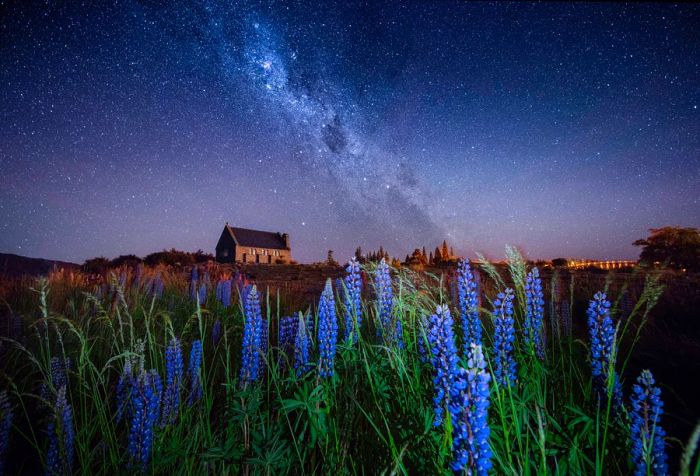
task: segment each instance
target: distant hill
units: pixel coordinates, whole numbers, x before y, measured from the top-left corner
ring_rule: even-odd
[[[13,254],[0,253],[0,275],[12,276],[31,275],[43,275],[55,268],[66,268],[79,269],[80,265],[74,263],[44,259],[26,257]]]

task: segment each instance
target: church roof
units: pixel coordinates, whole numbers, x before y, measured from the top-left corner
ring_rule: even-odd
[[[226,228],[237,245],[247,247],[255,247],[273,249],[288,249],[283,236],[281,232],[271,232],[242,228],[234,227],[227,224]]]

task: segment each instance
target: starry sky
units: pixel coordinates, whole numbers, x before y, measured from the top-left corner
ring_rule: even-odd
[[[290,233],[294,258],[304,262],[323,259],[329,248],[342,261],[359,245],[366,251],[382,245],[397,257],[425,244],[430,250],[446,238],[460,255],[502,257],[505,243],[519,246],[528,257],[636,258],[638,250],[630,244],[650,228],[667,225],[700,226],[700,7],[690,4],[406,2],[234,2],[230,1],[8,2],[0,0],[0,252],[80,262],[95,255],[144,254],[169,247],[212,252],[225,222],[244,227]]]

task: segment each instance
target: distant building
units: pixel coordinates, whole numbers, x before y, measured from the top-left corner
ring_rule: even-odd
[[[581,269],[591,267],[595,267],[606,270],[632,268],[637,265],[637,261],[625,260],[601,260],[579,259],[567,259],[567,267],[574,269]]]
[[[234,227],[226,223],[216,247],[216,261],[224,263],[259,263],[266,264],[287,263],[291,262],[291,251],[288,233],[270,232]]]

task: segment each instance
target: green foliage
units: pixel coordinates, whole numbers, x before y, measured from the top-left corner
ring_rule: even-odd
[[[185,274],[162,274],[166,286],[163,297],[153,297],[143,285],[122,288],[114,275],[98,294],[92,285],[81,284],[78,294],[62,280],[36,282],[34,301],[17,301],[15,311],[23,313],[26,332],[1,344],[10,346],[3,360],[3,375],[18,410],[12,443],[23,449],[14,453],[38,456],[12,463],[12,469],[38,473],[47,449],[41,427],[44,404],[37,392],[38,384],[49,377],[51,357],[71,357],[69,400],[75,411],[77,467],[90,474],[121,474],[127,469],[127,421],[116,422],[114,388],[127,360],[139,367],[154,368],[164,375],[164,349],[174,334],[187,350],[194,339],[204,339],[203,400],[193,407],[183,406],[175,424],[156,431],[153,457],[147,472],[161,474],[447,474],[451,456],[451,422],[435,429],[432,425],[432,368],[419,358],[419,340],[426,341],[420,318],[434,311],[436,304],[449,302],[443,277],[395,269],[395,312],[404,326],[405,349],[379,344],[376,339],[376,310],[369,291],[363,302],[363,326],[357,346],[339,342],[335,377],[319,380],[315,368],[298,378],[275,346],[278,317],[292,313],[267,296],[263,301],[272,342],[264,358],[267,368],[263,382],[242,390],[237,381],[243,320],[240,302],[226,309],[209,296],[201,306],[188,297]],[[628,474],[628,424],[623,413],[615,415],[595,401],[591,390],[586,343],[558,332],[559,326],[552,329],[545,361],[541,362],[525,349],[516,348],[519,372],[518,383],[507,389],[492,385],[490,417],[494,474]],[[508,276],[502,276],[494,265],[482,259],[484,289],[501,289],[508,281],[517,291],[516,313],[523,314],[526,264],[515,248],[508,248]],[[649,275],[644,291],[618,336],[635,339],[662,291],[657,277]],[[691,440],[683,461],[685,474],[697,474],[698,429]],[[211,328],[218,318],[222,323],[222,337],[215,347],[211,340]],[[146,268],[141,282],[147,282],[156,272]],[[487,355],[491,336],[486,335]]]

